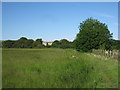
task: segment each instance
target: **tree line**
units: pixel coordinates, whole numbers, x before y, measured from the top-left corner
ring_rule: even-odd
[[[24,37],[19,38],[21,39],[15,40],[10,40],[2,41],[2,47],[5,48],[40,48],[41,47],[42,48],[43,47],[42,43],[42,39],[36,39],[35,41],[31,39],[28,39]]]
[[[61,39],[60,41],[56,40],[51,44],[53,45],[49,45],[47,44],[46,46],[41,43],[43,43],[42,39],[36,39],[35,41],[32,39],[28,39],[25,37],[21,37],[20,39],[16,40],[8,40],[2,41],[2,45],[0,45],[4,48],[52,48],[50,47],[55,48],[64,48],[62,49],[69,48],[73,48],[73,42],[71,42],[66,39]]]
[[[112,39],[112,35],[114,35],[108,30],[108,26],[104,23],[101,22],[96,19],[90,18],[87,19],[81,23],[80,22],[79,29],[79,33],[77,34],[75,39],[71,42],[66,39],[59,40],[55,40],[50,47],[50,45],[45,46],[41,43],[43,42],[42,39],[36,39],[35,41],[31,39],[27,39],[26,37],[21,37],[20,39],[16,40],[10,40],[2,41],[2,45],[0,45],[4,48],[45,48],[45,47],[49,48],[53,47],[51,48],[64,48],[62,49],[70,48],[74,48],[78,51],[85,52],[91,52],[93,48],[94,49],[98,49],[111,50],[115,49],[119,50],[120,48],[120,40],[116,40]]]
[[[15,40],[8,40],[2,41],[2,44],[1,42],[0,47],[5,48],[60,48],[64,49],[69,48],[74,48],[75,49],[76,48],[76,44],[75,40],[71,42],[66,39],[63,39],[59,41],[60,40],[56,40],[51,44],[53,45],[48,45],[46,46],[41,43],[43,42],[42,39],[36,39],[35,41],[31,39],[28,39],[24,37],[19,38],[21,39]],[[111,39],[111,43],[107,44],[110,45],[111,49],[112,50],[116,50],[114,49],[119,50],[120,49],[120,45],[119,47],[120,43],[120,40],[117,40]],[[99,49],[101,48],[102,50],[103,48],[100,47],[100,48],[98,48]]]

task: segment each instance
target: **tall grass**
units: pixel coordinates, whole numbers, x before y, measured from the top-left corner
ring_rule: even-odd
[[[12,49],[4,50],[3,48],[3,67],[2,65],[3,71],[3,78],[2,76],[3,81],[2,86],[3,84],[3,88],[111,88],[118,87],[118,70],[117,62],[113,60],[105,60],[102,58],[95,57],[92,55],[84,53],[79,53],[72,49],[36,49],[38,50],[32,49]]]

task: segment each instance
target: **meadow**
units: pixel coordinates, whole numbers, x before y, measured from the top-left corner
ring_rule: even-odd
[[[73,49],[59,49],[47,48],[45,49],[3,49],[2,52],[2,84],[3,88],[117,88],[118,86],[118,62],[117,60],[102,58],[90,53],[82,53],[78,52]]]

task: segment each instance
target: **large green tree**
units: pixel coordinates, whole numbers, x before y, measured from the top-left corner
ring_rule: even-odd
[[[92,49],[97,49],[101,47],[104,49],[109,49],[110,47],[109,45],[108,47],[111,37],[112,39],[112,35],[108,29],[107,25],[104,23],[102,23],[96,19],[90,18],[87,19],[81,23],[80,24],[79,28],[79,32],[76,37],[75,41],[76,49],[79,51],[83,51],[85,52],[92,51]]]

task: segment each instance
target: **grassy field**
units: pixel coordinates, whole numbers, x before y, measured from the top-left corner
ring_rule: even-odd
[[[3,88],[113,88],[118,87],[118,64],[117,60],[112,60],[98,57],[92,54],[86,53],[79,53],[72,49],[3,49],[3,61],[2,68],[3,72],[2,73],[2,77],[3,81],[2,82]]]

